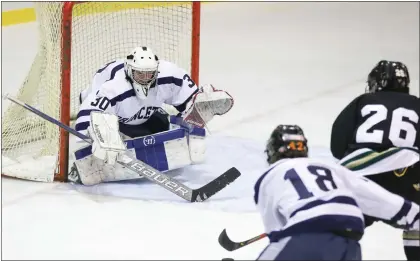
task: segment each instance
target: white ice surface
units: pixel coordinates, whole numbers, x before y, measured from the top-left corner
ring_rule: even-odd
[[[193,187],[198,187],[233,165],[242,172],[242,177],[208,201],[195,204],[185,203],[166,191],[145,181],[105,184],[87,188],[59,183],[48,184],[2,178],[2,259],[217,259],[228,257],[239,259],[255,259],[268,241],[262,240],[234,252],[227,252],[218,245],[217,238],[224,227],[232,239],[240,241],[261,233],[263,229],[259,216],[252,203],[253,183],[265,166],[263,153],[264,143],[275,126],[281,123],[293,123],[302,125],[309,139],[312,156],[327,158],[331,123],[341,109],[356,96],[364,91],[366,74],[379,59],[397,59],[405,62],[410,69],[413,93],[418,95],[419,49],[419,3],[285,3],[223,3],[203,5],[202,12],[200,83],[213,83],[215,87],[227,90],[235,99],[235,105],[227,115],[214,119],[209,125],[212,135],[208,141],[208,161],[202,165],[192,166],[180,171],[173,171],[173,175]],[[14,93],[26,75],[36,51],[34,24],[2,28],[2,91]],[[404,256],[400,231],[381,224],[376,224],[368,228],[361,242],[364,260],[402,260]]]

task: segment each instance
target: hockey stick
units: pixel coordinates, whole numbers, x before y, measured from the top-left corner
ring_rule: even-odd
[[[198,189],[192,189],[186,186],[182,183],[164,174],[139,160],[128,155],[124,155],[116,162],[140,175],[145,177],[152,182],[162,187],[184,199],[190,202],[200,202],[209,198],[221,190],[239,177],[241,174],[236,168],[232,167],[221,175],[212,181]],[[90,144],[93,144],[90,138],[80,133],[68,126],[60,122],[44,113],[29,105],[6,95],[2,97],[7,99],[30,111],[44,119],[64,129],[68,132],[80,138]]]
[[[233,251],[243,247],[257,241],[266,237],[267,237],[267,234],[265,233],[259,235],[247,240],[240,242],[235,242],[230,239],[227,234],[226,229],[224,229],[219,236],[218,240],[220,245],[224,248],[229,251]]]

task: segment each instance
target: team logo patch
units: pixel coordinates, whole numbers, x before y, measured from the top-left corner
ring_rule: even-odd
[[[407,168],[403,168],[395,170],[394,169],[394,173],[397,177],[401,177],[404,176],[408,168],[406,167]]]
[[[145,137],[143,140],[143,142],[144,146],[147,146],[154,145],[156,141],[155,140],[154,136],[147,136],[149,137]]]

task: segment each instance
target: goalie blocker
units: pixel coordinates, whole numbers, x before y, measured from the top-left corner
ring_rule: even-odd
[[[196,127],[188,130],[176,124],[180,121],[179,117],[170,116],[171,130],[147,136],[124,140],[126,149],[124,154],[130,155],[152,167],[162,172],[168,171],[203,162],[205,158],[205,138],[206,134],[205,129]],[[129,180],[143,178],[119,164],[107,164],[106,160],[100,159],[93,154],[92,145],[87,145],[75,151],[74,154],[75,161],[69,176],[70,181],[87,185],[95,185],[103,182]],[[94,114],[104,114],[102,113],[91,113]]]

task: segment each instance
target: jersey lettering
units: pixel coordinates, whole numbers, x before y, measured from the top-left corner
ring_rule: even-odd
[[[119,117],[119,122],[126,123],[139,119],[149,119],[152,114],[161,107],[150,106],[148,107],[143,107],[135,114],[129,118],[127,118]]]

